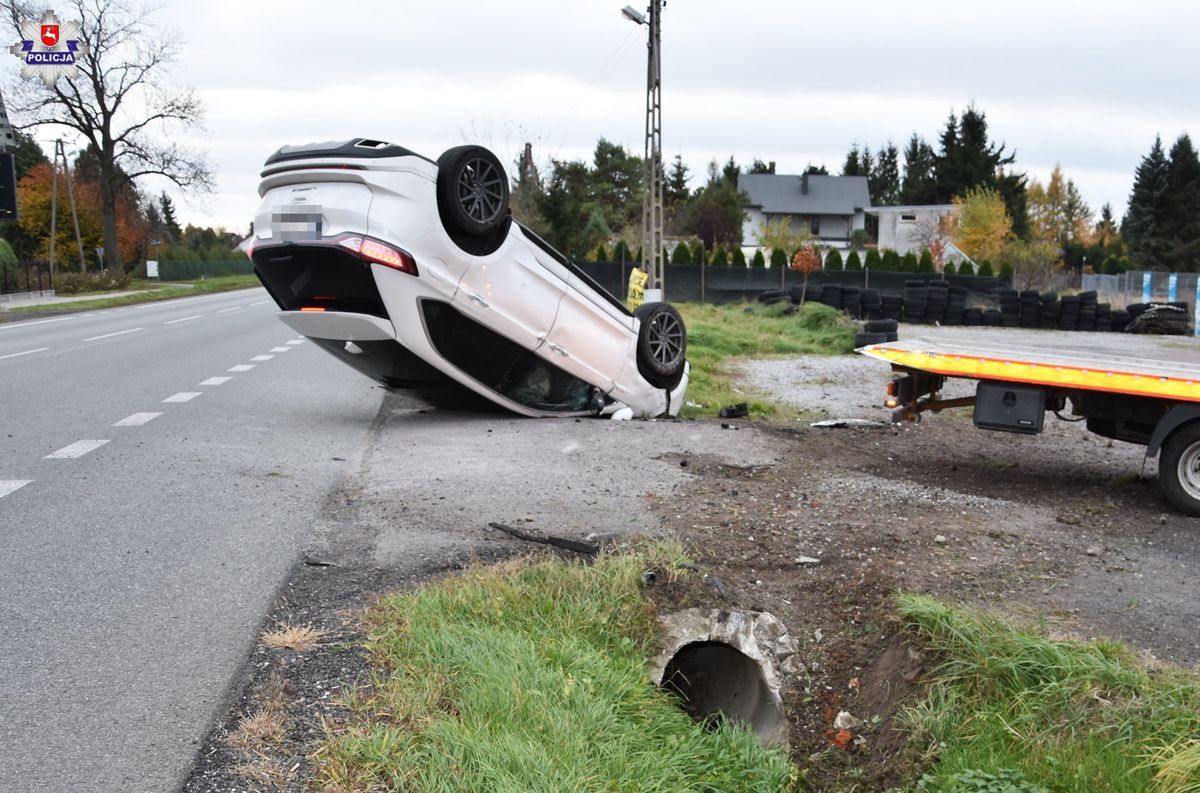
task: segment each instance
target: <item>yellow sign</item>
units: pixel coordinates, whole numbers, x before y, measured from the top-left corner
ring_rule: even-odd
[[[627,301],[632,307],[636,307],[644,302],[645,292],[645,288],[648,278],[648,274],[635,266],[630,273],[628,285]]]

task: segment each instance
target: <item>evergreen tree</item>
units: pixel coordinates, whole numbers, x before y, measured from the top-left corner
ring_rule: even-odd
[[[888,272],[898,272],[902,271],[902,263],[901,258],[897,251],[889,248],[884,250],[881,256],[881,269]]]
[[[787,267],[789,262],[787,253],[783,250],[778,248],[773,248],[771,255],[771,268],[782,267]]]
[[[887,145],[879,150],[873,175],[870,180],[872,204],[878,206],[895,205],[900,195],[899,152],[895,144],[889,141]]]
[[[1107,275],[1118,275],[1124,272],[1124,268],[1122,267],[1119,259],[1114,255],[1109,255],[1104,260],[1099,271]]]
[[[690,197],[690,192],[688,186],[688,166],[683,163],[681,155],[676,155],[665,175],[663,186],[664,203],[668,206],[677,206],[686,202]]]
[[[959,273],[959,267],[952,261],[946,261],[943,267],[943,273],[947,275],[954,275]],[[918,264],[917,272],[934,272],[935,269],[930,262],[928,271],[921,270],[922,265]]]
[[[761,249],[756,249],[751,261],[750,266],[754,268],[765,268],[766,264],[765,258]]]
[[[775,162],[765,163],[758,158],[754,158],[750,167],[747,172],[751,174],[775,174]]]
[[[862,270],[862,264],[857,250],[852,249],[848,255],[845,262],[845,270],[858,271]]]
[[[934,265],[932,254],[928,247],[922,250],[919,258],[918,267],[928,266],[929,271],[933,271]]]
[[[692,264],[690,250],[686,243],[682,242],[676,245],[671,260],[671,264],[682,265],[688,265]]]
[[[998,277],[1011,280],[1013,277],[1013,268],[1011,264],[1007,262],[1005,262],[1001,265]]]
[[[881,256],[877,248],[871,248],[867,250],[865,261],[865,269],[873,271],[878,271],[883,269]]]
[[[846,176],[855,176],[864,175],[861,164],[859,147],[856,141],[848,153],[842,169],[841,175]]]
[[[907,251],[902,258],[899,269],[902,272],[916,272],[920,271],[917,255],[912,251]],[[932,271],[932,260],[930,260],[930,271]]]
[[[693,264],[703,265],[709,263],[703,241],[698,240],[693,247],[691,254],[691,259]]]
[[[1140,269],[1164,269],[1166,244],[1164,236],[1167,231],[1164,197],[1169,187],[1168,162],[1159,136],[1155,142],[1149,154],[1144,157],[1137,168],[1127,210],[1122,225],[1122,233],[1128,245],[1130,258]]]
[[[30,135],[19,130],[14,130],[16,145],[14,152],[14,161],[17,180],[21,180],[34,166],[42,164],[49,164],[49,159],[34,138]]]
[[[596,248],[593,261],[598,262],[607,262],[612,261],[606,247],[602,241]]]
[[[1165,237],[1167,267],[1173,271],[1195,271],[1200,268],[1200,159],[1188,135],[1184,133],[1177,139],[1170,152],[1167,173],[1167,191],[1164,197],[1162,214],[1167,230]]]
[[[715,267],[725,267],[729,265],[728,257],[724,245],[718,244],[712,253],[711,265]]]
[[[915,132],[910,139],[904,155],[905,162],[903,179],[899,199],[901,204],[910,205],[938,204],[935,170],[936,162],[936,155],[933,149]]]
[[[747,265],[746,259],[743,250],[739,245],[732,248],[731,262],[731,266],[739,268],[745,268]]]
[[[838,271],[843,270],[843,260],[840,252],[836,249],[831,249],[827,255],[825,261],[825,269]]]
[[[931,274],[935,271],[931,261],[925,265],[917,260],[915,255],[912,255],[912,262],[914,269],[910,271],[920,274]],[[952,272],[953,264],[947,263],[944,268]],[[904,267],[908,266],[907,260]],[[909,254],[906,254],[906,261]]]
[[[624,240],[619,240],[614,247],[612,254],[612,260],[615,262],[623,262],[627,263],[633,260],[629,247]]]
[[[983,277],[994,277],[994,271],[991,262],[988,260],[983,260],[979,265],[977,275]]]
[[[160,195],[159,201],[162,220],[163,230],[168,237],[171,243],[175,243],[179,241],[182,235],[182,231],[177,221],[173,203],[169,196],[163,191]]]

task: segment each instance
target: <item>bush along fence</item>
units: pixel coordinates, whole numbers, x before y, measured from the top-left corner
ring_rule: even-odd
[[[677,302],[731,303],[755,300],[763,291],[803,286],[804,275],[787,269],[771,268],[716,267],[692,265],[665,265],[665,300]],[[983,296],[1011,285],[1011,278],[906,273],[865,270],[822,270],[809,275],[809,287],[828,284],[873,289],[882,294],[902,295],[906,281],[914,279],[936,280],[967,289],[970,294]],[[576,262],[579,266],[613,295],[625,297],[632,262]]]

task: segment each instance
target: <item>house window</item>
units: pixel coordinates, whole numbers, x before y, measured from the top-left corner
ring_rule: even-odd
[[[902,213],[900,216],[900,222],[909,223],[915,223],[917,219],[916,214],[908,213]]]
[[[820,217],[814,216],[809,218],[809,227],[810,233],[814,236],[820,236]]]

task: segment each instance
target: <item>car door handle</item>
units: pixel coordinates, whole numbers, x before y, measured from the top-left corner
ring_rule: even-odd
[[[478,294],[465,289],[464,291],[469,300],[478,304],[482,308],[489,308],[489,304]]]
[[[564,357],[569,357],[569,353],[565,349],[558,345],[554,343],[548,343],[548,347],[553,351]]]

